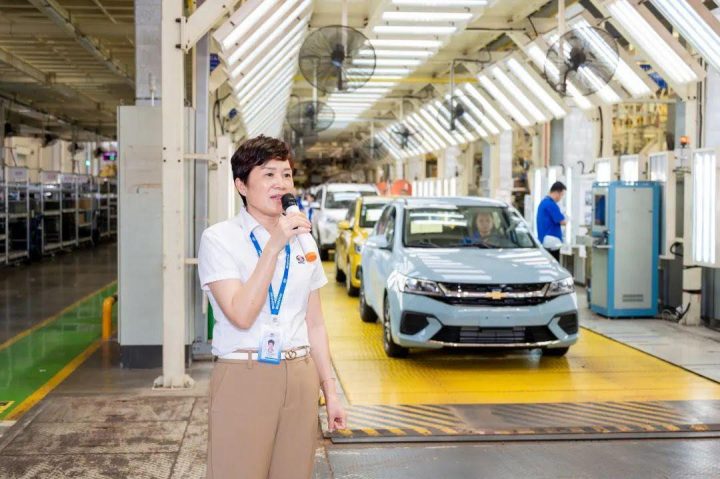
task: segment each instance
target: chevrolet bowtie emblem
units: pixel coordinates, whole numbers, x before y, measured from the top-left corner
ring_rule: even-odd
[[[489,293],[490,300],[491,299],[496,300],[500,300],[506,298],[507,294],[500,291],[493,291]]]

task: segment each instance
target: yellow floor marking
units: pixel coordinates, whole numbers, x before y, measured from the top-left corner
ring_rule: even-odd
[[[369,436],[380,436],[380,433],[376,430],[372,428],[360,428],[361,432],[362,431]]]
[[[360,412],[356,412],[360,417],[367,420],[371,419],[377,421],[376,428],[385,428],[391,430],[398,427],[402,428],[411,429],[423,435],[432,435],[431,431],[425,428],[403,421],[398,420],[394,417],[390,417],[378,411],[371,411],[364,409]]]
[[[394,417],[399,417],[418,422],[426,426],[435,427],[439,429],[444,428],[452,428],[458,426],[457,421],[453,422],[433,420],[432,418],[408,411],[403,409],[399,409],[392,406],[377,406],[381,409],[373,409],[393,416]],[[370,406],[366,406],[364,410],[368,410]]]
[[[607,406],[603,404],[593,404],[593,408],[597,410],[598,414],[611,415],[630,418],[647,421],[649,419],[669,421],[679,421],[683,418],[679,416],[673,416],[669,414],[656,412],[648,413],[644,413],[630,410],[626,410],[619,405]]]
[[[46,325],[55,320],[62,315],[75,308],[81,303],[98,294],[118,282],[116,281],[112,281],[106,285],[84,296],[80,299],[53,315],[10,338],[4,342],[0,344],[0,350],[4,349]]]
[[[546,358],[525,352],[483,354],[479,353],[463,354],[452,351],[412,351],[408,359],[390,359],[382,350],[381,323],[369,324],[360,321],[357,299],[348,297],[342,285],[331,283],[320,290],[333,361],[346,396],[351,404],[399,404],[403,405],[586,402],[633,402],[720,399],[720,385],[714,382],[587,330],[581,330],[581,339],[565,358]],[[332,274],[333,263],[324,263],[328,277]]]
[[[551,418],[555,419],[559,422],[567,423],[574,418],[581,420],[589,425],[595,425],[599,423],[610,426],[614,426],[635,425],[639,426],[645,424],[645,422],[637,422],[620,419],[613,419],[604,417],[600,417],[583,409],[568,411],[570,410],[562,411],[552,407],[546,408],[544,404],[538,404],[536,405],[515,405],[521,409],[516,416],[516,421],[522,418],[532,418],[546,421]],[[526,410],[522,406],[527,406]]]
[[[101,346],[102,342],[99,338],[50,379],[41,387],[23,401],[8,415],[6,419],[11,420],[17,418],[41,400],[56,387],[74,371]]]
[[[0,414],[1,414],[11,406],[14,404],[14,401],[0,401]]]
[[[457,425],[459,420],[457,417],[451,414],[443,414],[435,413],[425,410],[421,408],[416,405],[408,405],[404,406],[404,410],[409,411],[414,411],[426,417],[438,420],[445,421]]]

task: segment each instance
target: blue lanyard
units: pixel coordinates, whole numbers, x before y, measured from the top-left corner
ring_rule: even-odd
[[[270,310],[273,317],[277,317],[278,316],[283,299],[288,279],[290,260],[290,248],[289,244],[285,244],[285,250],[286,256],[283,277],[277,298],[274,295],[272,286],[272,282],[268,289]],[[259,258],[261,256],[262,250],[253,232],[250,233],[250,238],[256,250]]]

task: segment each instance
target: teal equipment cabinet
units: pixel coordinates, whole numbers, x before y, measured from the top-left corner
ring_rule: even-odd
[[[593,216],[592,233],[594,240],[592,251],[591,310],[606,317],[652,317],[657,315],[659,282],[658,277],[661,201],[661,185],[656,182],[615,182],[593,184]]]

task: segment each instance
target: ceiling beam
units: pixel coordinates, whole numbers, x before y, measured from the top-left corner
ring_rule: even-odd
[[[12,67],[27,76],[30,77],[40,83],[48,83],[50,78],[46,74],[24,61],[15,56],[0,46],[0,62],[4,63]]]
[[[98,40],[82,32],[73,20],[69,13],[54,0],[27,0],[35,7],[46,15],[49,19],[70,36],[74,37],[77,42],[88,52],[103,63],[110,70],[125,80],[130,86],[134,86],[134,80],[125,67],[118,62],[101,44]]]
[[[6,22],[4,18],[0,23],[0,35],[9,35],[20,38],[24,35],[42,35],[46,37],[60,37],[65,38],[67,35],[58,29],[56,25],[43,21],[42,23],[29,21],[24,19],[15,20],[14,18]],[[102,23],[89,23],[83,26],[83,33],[87,35],[100,35],[104,38],[110,37],[114,40],[123,39],[127,36],[134,36],[134,25],[130,23],[109,24],[104,22]],[[3,12],[3,17],[7,17],[5,12]]]

